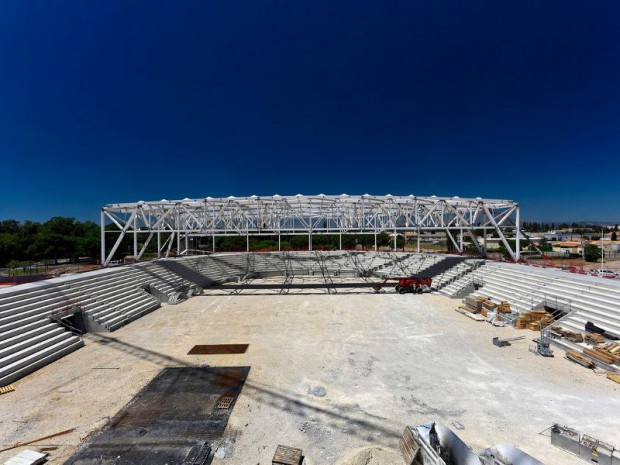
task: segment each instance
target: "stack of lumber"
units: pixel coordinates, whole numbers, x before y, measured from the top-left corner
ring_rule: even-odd
[[[495,310],[499,313],[511,313],[511,310],[510,305],[508,301],[502,301],[500,305],[496,307],[498,308]]]
[[[585,367],[590,369],[596,367],[592,360],[588,357],[584,356],[581,352],[574,350],[570,350],[566,352],[566,357],[570,360],[575,362]]]
[[[620,376],[618,373],[608,372],[607,373],[607,378],[612,380],[616,382],[616,383],[620,383]]]
[[[585,340],[596,344],[603,343],[605,342],[605,339],[603,335],[596,333],[586,333],[585,338]]]
[[[457,308],[454,310],[476,321],[485,321],[485,319],[481,314],[473,313],[472,312],[467,310],[465,306],[462,306]]]
[[[580,343],[584,341],[583,334],[578,332],[574,332],[559,326],[552,326],[550,329],[554,332],[567,339],[571,341],[576,343]]]
[[[592,358],[602,362],[609,365],[616,363],[616,358],[604,351],[597,348],[584,348],[583,353]]]
[[[521,313],[516,319],[515,324],[515,329],[529,329],[533,331],[539,331],[553,322],[553,316],[544,310],[531,310],[533,311],[525,312]]]
[[[476,313],[476,314],[481,312],[483,303],[482,300],[478,299],[479,298],[466,297],[463,302],[463,304],[462,308],[472,313]]]
[[[620,364],[620,344],[616,343],[608,343],[597,346],[594,350],[598,351],[612,358],[614,364]]]
[[[483,306],[483,308],[487,310],[488,311],[494,311],[497,306],[497,304],[496,304],[489,299],[487,298],[482,298]]]

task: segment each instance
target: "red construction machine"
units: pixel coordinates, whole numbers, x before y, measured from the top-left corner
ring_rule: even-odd
[[[386,277],[383,282],[374,284],[373,287],[377,293],[379,292],[388,280],[398,280],[398,284],[396,284],[395,289],[399,294],[412,293],[420,293],[431,291],[432,279],[428,277]]]

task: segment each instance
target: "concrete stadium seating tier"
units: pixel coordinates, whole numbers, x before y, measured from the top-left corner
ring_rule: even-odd
[[[80,295],[65,285],[55,285],[36,283],[0,290],[0,386],[4,386],[77,349],[83,345],[81,338],[73,334],[60,324],[53,321],[50,317],[54,314],[70,311],[79,300]]]
[[[440,288],[472,270],[473,266],[460,257],[423,254],[384,252],[353,252],[337,251],[323,252],[309,251],[305,252],[241,253],[226,253],[158,260],[78,274],[36,283],[18,286],[0,291],[0,386],[9,383],[82,346],[82,340],[54,317],[80,313],[87,329],[91,331],[113,331],[174,299],[175,295],[191,288],[215,286],[225,282],[262,277],[323,276],[327,281],[336,276],[396,276],[421,275],[434,277],[435,288]]]
[[[107,330],[112,331],[159,307],[161,302],[146,291],[145,287],[152,282],[146,277],[144,272],[136,266],[130,266],[92,272],[77,276],[69,282],[70,287],[79,291],[82,295],[80,303],[83,312],[89,323],[89,329],[96,331]]]
[[[497,303],[503,300],[510,302],[511,307],[519,313],[541,306],[559,310],[567,314],[556,324],[573,331],[585,332],[585,323],[589,321],[620,337],[620,281],[569,273],[560,270],[540,268],[522,265],[487,262],[471,274],[471,278],[481,286],[478,290],[472,293],[473,296],[485,296]]]

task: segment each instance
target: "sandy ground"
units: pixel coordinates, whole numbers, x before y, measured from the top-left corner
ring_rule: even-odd
[[[278,443],[303,449],[307,465],[404,464],[397,447],[404,426],[433,421],[445,422],[476,451],[498,443],[514,443],[548,465],[579,465],[582,460],[550,445],[548,433],[540,434],[554,423],[565,424],[620,447],[620,385],[570,362],[558,350],[554,359],[541,358],[527,351],[536,333],[475,322],[453,311],[458,302],[439,295],[374,294],[367,288],[355,288],[328,295],[324,289],[293,290],[287,295],[277,295],[278,289],[235,293],[210,292],[176,306],[165,306],[113,333],[88,334],[85,347],[15,383],[16,391],[0,396],[0,448],[72,428],[76,431],[29,447],[58,447],[50,454],[50,463],[63,463],[88,435],[100,428],[164,367],[208,364],[213,366],[250,365],[250,376],[230,418],[227,443],[220,452],[227,457],[213,462],[217,465],[269,465]],[[238,355],[185,355],[194,344],[249,343],[248,352]],[[501,349],[490,344],[493,336],[508,337],[525,334],[526,340]],[[22,449],[0,453],[0,464]],[[457,432],[451,423],[460,422],[465,428]]]

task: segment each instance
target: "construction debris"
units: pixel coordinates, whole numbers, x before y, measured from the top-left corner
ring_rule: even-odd
[[[0,395],[12,392],[15,390],[14,386],[11,384],[6,386],[0,387]]]
[[[16,443],[6,448],[0,450],[0,453],[20,447],[38,442],[49,439],[59,436],[68,434],[76,430],[75,428],[63,431],[39,438],[25,442]]]
[[[606,342],[605,341],[605,339],[603,335],[596,333],[586,333],[585,336],[585,340],[592,343],[597,344]]]
[[[525,338],[525,336],[519,336],[517,337],[502,339],[497,338],[499,337],[494,337],[492,341],[495,346],[499,347],[503,347],[510,346],[513,341],[521,340]]]
[[[542,463],[512,445],[504,444],[497,445],[484,450],[480,454],[476,454],[453,432],[447,427],[440,423],[434,422],[415,426],[409,426],[405,428],[399,447],[407,465],[443,465],[447,464],[454,465],[542,465]]]
[[[620,374],[608,371],[606,377],[607,375],[607,378],[620,384]]]
[[[584,337],[583,337],[582,333],[577,333],[563,328],[559,326],[553,326],[549,328],[552,332],[571,341],[576,343],[580,343],[584,341]]]
[[[37,465],[41,464],[45,461],[48,454],[44,453],[37,452],[30,450],[24,450],[4,463],[4,465]]]
[[[479,314],[473,313],[469,311],[463,307],[459,307],[454,310],[476,321],[485,321],[485,317]]]
[[[566,352],[566,357],[570,360],[583,366],[587,368],[592,369],[595,367],[595,363],[589,358],[584,356],[583,354],[578,351],[574,350],[570,350]]]

